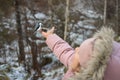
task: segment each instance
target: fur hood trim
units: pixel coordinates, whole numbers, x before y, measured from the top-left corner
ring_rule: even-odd
[[[80,73],[77,73],[73,79],[69,79],[72,80],[103,80],[104,75],[107,65],[108,61],[109,61],[112,50],[112,44],[114,36],[114,31],[112,29],[103,27],[104,28],[100,28],[102,29],[94,34],[96,35],[92,36],[97,39],[95,40],[94,44],[93,53],[91,57],[90,61],[88,61],[87,66],[86,68],[81,68]]]

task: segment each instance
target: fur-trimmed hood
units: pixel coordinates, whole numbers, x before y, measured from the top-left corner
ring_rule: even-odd
[[[73,78],[74,79],[69,79],[72,80],[103,80],[104,74],[107,67],[108,61],[109,63],[110,56],[112,52],[113,45],[114,31],[112,29],[103,27],[102,29],[101,27],[101,30],[95,33],[96,34],[92,37],[96,39],[94,43],[93,48],[92,54],[89,61],[87,63],[87,67],[83,68],[82,66],[80,72],[76,74]]]

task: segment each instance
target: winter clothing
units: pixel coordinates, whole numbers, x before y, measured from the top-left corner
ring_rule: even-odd
[[[81,67],[81,68],[80,72],[76,74],[71,70],[69,69],[65,75],[64,76],[63,80],[67,80],[71,78],[71,77],[74,78],[70,80],[120,80],[120,48],[120,44],[116,42],[113,40],[114,36],[114,32],[111,30],[113,29],[103,28],[98,32],[94,34],[93,38],[91,38],[86,40],[80,45],[79,50],[79,55],[80,59],[79,60]],[[70,65],[74,56],[74,49],[66,42],[59,37],[55,34],[51,34],[53,35],[49,35],[46,41],[46,42],[49,47],[62,63],[67,67]]]
[[[67,67],[71,64],[72,60],[72,59],[74,56],[74,49],[66,42],[55,34],[51,35],[50,34],[47,38],[46,42],[48,46],[53,52],[62,63]],[[74,72],[73,72],[69,69],[64,76],[65,77],[61,80],[66,80],[70,77],[74,75]]]

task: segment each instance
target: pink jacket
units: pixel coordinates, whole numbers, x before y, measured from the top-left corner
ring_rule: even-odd
[[[47,44],[49,48],[50,48],[60,61],[61,62],[67,67],[71,64],[71,61],[74,55],[74,49],[66,42],[55,34],[48,36],[47,40],[46,41]],[[67,80],[70,76],[75,75],[73,74],[75,73],[70,70],[68,70],[64,76],[62,80]]]
[[[51,35],[49,35],[46,41],[46,42],[48,46],[53,52],[62,63],[67,67],[71,64],[72,59],[74,55],[74,49],[66,42],[55,34]],[[120,80],[120,68],[119,70],[120,66],[120,44],[116,42],[113,42],[113,48],[112,53],[110,57],[109,64],[108,62],[107,67],[105,71],[104,80]],[[84,65],[84,63],[89,60],[91,53],[90,53],[86,56],[82,54],[80,54],[80,57],[81,55],[80,60],[81,58],[80,63],[83,67]],[[68,70],[64,76],[62,80],[66,80],[74,75],[74,74],[75,73],[70,70]],[[95,39],[96,38],[92,38],[90,39],[89,39],[85,41],[84,40],[84,44],[83,46],[87,43],[89,43],[90,41],[90,45],[92,41],[93,43]],[[83,49],[84,51],[82,52],[87,53],[87,50],[85,52],[85,49]],[[89,49],[88,51],[91,52]],[[89,46],[92,47],[94,46]],[[96,80],[98,80],[97,78]]]

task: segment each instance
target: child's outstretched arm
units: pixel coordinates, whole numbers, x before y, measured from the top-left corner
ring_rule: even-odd
[[[73,56],[74,56],[74,49],[65,41],[55,34],[52,32],[54,32],[54,28],[53,28],[47,32],[42,32],[42,35],[46,38],[46,42],[48,46],[53,52],[62,63],[67,67],[71,64]]]

